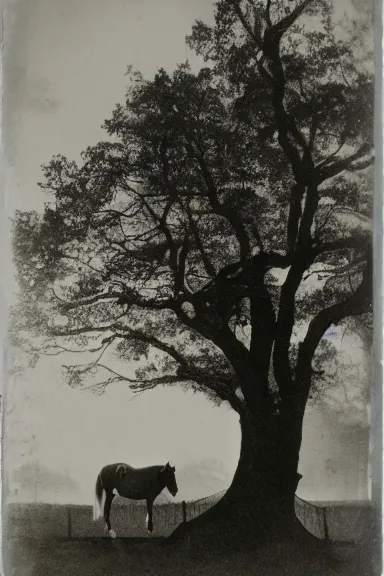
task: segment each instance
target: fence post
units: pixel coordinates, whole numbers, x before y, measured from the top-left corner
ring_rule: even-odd
[[[72,536],[72,523],[71,508],[69,505],[67,509],[68,527],[68,538],[71,538]]]
[[[329,541],[329,535],[327,522],[326,513],[326,506],[322,507],[323,516],[324,532],[324,537],[325,541]]]
[[[182,505],[183,519],[183,523],[186,523],[187,519],[186,508],[186,502],[184,501],[182,501]]]

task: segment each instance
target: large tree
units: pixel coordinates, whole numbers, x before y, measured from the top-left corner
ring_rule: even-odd
[[[21,212],[16,215],[13,240],[22,298],[13,320],[17,331],[43,336],[50,350],[91,350],[96,356],[87,364],[66,367],[73,386],[89,378],[100,388],[119,380],[128,380],[133,389],[144,390],[161,385],[187,385],[219,402],[226,402],[239,414],[242,436],[239,464],[230,489],[205,522],[223,515],[230,524],[249,517],[253,535],[286,535],[297,529],[294,510],[303,419],[311,388],[320,380],[329,345],[323,336],[331,326],[371,312],[371,240],[370,236],[373,94],[372,55],[361,40],[367,32],[362,21],[338,20],[328,0],[218,0],[213,27],[197,21],[188,42],[208,64],[195,74],[186,63],[170,75],[161,69],[151,81],[132,71],[125,104],[116,106],[111,119],[105,121],[106,140],[86,149],[79,164],[57,155],[45,166],[43,187],[50,195],[43,215]],[[110,352],[125,362],[140,360],[135,378],[129,378],[106,359]]]

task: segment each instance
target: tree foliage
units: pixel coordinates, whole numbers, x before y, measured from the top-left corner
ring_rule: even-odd
[[[17,212],[14,224],[13,245],[22,297],[13,317],[14,334],[32,333],[51,354],[71,349],[90,350],[94,355],[90,363],[67,368],[71,384],[78,385],[89,376],[100,390],[113,381],[126,379],[134,390],[183,383],[219,402],[228,401],[235,410],[255,412],[264,401],[273,405],[274,414],[282,414],[284,401],[296,394],[307,400],[315,364],[322,358],[323,335],[331,325],[371,311],[371,254],[370,221],[372,193],[371,167],[373,160],[373,93],[372,56],[360,39],[367,33],[361,20],[337,20],[332,4],[325,0],[218,0],[213,27],[197,21],[187,42],[207,63],[198,73],[183,63],[171,74],[162,69],[150,80],[131,70],[125,104],[116,105],[111,118],[105,122],[106,139],[84,150],[80,164],[56,155],[44,168],[43,190],[49,194],[44,214]],[[104,360],[109,354],[138,365],[135,378],[129,378]]]

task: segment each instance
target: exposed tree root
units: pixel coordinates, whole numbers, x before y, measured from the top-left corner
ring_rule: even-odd
[[[219,502],[216,506],[191,521],[181,525],[164,541],[164,546],[181,546],[196,549],[211,547],[216,550],[234,551],[245,550],[251,550],[256,547],[274,543],[280,544],[286,542],[290,544],[304,546],[309,549],[320,549],[323,543],[313,536],[305,529],[297,518],[289,515],[270,516],[266,515],[262,516],[257,514],[254,510],[247,510],[243,509],[242,513],[232,509],[224,501],[223,505]]]

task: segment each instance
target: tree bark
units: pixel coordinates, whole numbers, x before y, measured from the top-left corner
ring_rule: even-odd
[[[296,517],[294,506],[295,493],[300,476],[297,472],[298,453],[296,443],[285,442],[279,447],[282,439],[277,422],[271,419],[268,426],[264,420],[264,430],[260,430],[260,422],[255,425],[250,414],[245,410],[240,413],[240,422],[242,438],[238,465],[231,485],[221,500],[205,513],[178,528],[168,539],[169,543],[175,542],[185,535],[194,546],[207,540],[212,545],[236,547],[251,546],[261,542],[292,540],[306,542],[314,540],[302,526]],[[297,432],[287,432],[287,438],[291,439]]]
[[[298,471],[300,450],[302,441],[302,429],[307,396],[299,392],[282,398],[279,407],[278,435],[277,450],[279,485],[279,490],[282,509],[289,515],[295,514],[294,509],[295,494],[301,477]]]

